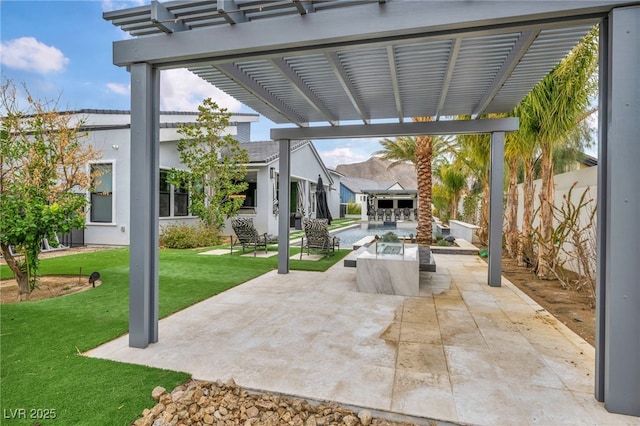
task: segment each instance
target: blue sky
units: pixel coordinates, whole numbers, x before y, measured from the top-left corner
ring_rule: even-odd
[[[102,18],[104,11],[149,4],[150,0],[130,1],[89,0],[81,1],[28,1],[0,0],[0,18],[1,38],[0,57],[3,82],[8,79],[19,86],[25,83],[33,97],[42,100],[57,100],[57,110],[74,110],[88,108],[130,110],[129,73],[124,69],[112,64],[112,41],[126,39],[128,35]],[[255,112],[186,70],[163,71],[161,79],[161,109],[167,110],[194,111],[204,98],[210,97],[233,112]],[[338,140],[313,142],[328,167],[362,161],[381,147],[376,140]],[[252,139],[257,140],[269,140],[269,129],[277,125],[264,117],[252,126]]]

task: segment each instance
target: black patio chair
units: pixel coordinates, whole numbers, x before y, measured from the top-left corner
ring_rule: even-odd
[[[306,235],[302,238],[301,245],[300,258],[301,260],[305,247],[307,250],[307,254],[309,254],[311,249],[325,253],[328,256],[334,254],[337,247],[339,247],[340,238],[329,235],[328,227],[328,223],[327,219],[313,219],[305,218],[303,221],[303,227]]]
[[[231,219],[232,227],[236,236],[235,242],[232,234],[231,239],[230,249],[232,254],[234,246],[242,245],[242,250],[244,254],[245,247],[253,247],[255,257],[258,248],[264,247],[266,253],[268,252],[267,245],[277,242],[277,238],[266,233],[260,234],[256,229],[253,223],[253,218],[247,217],[235,217]]]
[[[410,220],[410,214],[411,216],[410,209],[405,207],[404,209],[403,207],[403,214],[404,220]]]

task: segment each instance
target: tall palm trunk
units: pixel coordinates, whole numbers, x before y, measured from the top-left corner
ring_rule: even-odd
[[[551,144],[546,143],[542,148],[541,171],[540,210],[537,275],[539,279],[550,279],[555,257],[553,247],[552,235],[553,231],[553,209],[555,193],[553,171],[553,150]]]
[[[514,259],[517,258],[519,234],[517,219],[518,205],[518,167],[520,160],[518,157],[513,157],[508,159],[508,164],[507,164],[509,172],[508,181],[506,215],[506,230],[505,234],[506,240],[506,249],[509,256]]]
[[[520,237],[517,259],[518,266],[525,266],[525,257],[530,263],[533,256],[533,246],[532,242],[533,230],[534,204],[535,187],[534,186],[534,165],[535,161],[533,157],[525,159],[524,164],[523,195],[523,212],[522,229]]]
[[[421,136],[416,138],[416,163],[418,194],[418,206],[417,243],[421,245],[430,245],[432,242],[432,207],[431,203],[432,187],[432,166],[431,162],[433,149],[431,136]]]

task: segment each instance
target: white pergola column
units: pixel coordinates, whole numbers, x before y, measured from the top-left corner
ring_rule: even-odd
[[[278,235],[278,274],[289,274],[289,233],[290,225],[289,221],[290,203],[290,140],[286,139],[279,139],[279,194],[278,198],[279,202]]]
[[[129,312],[129,347],[144,348],[158,340],[158,257],[159,207],[158,199],[159,189],[159,111],[160,71],[148,64],[135,64],[130,66],[131,80],[131,135],[130,162],[131,166],[130,221],[130,289]]]
[[[489,216],[488,269],[488,285],[494,287],[501,287],[502,274],[502,242],[503,222],[504,160],[504,132],[491,132],[490,182]]]
[[[604,52],[607,65],[605,90],[604,103],[599,109],[600,114],[606,114],[606,122],[600,134],[601,153],[605,154],[598,164],[605,169],[599,175],[599,213],[604,209],[604,219],[599,221],[599,271],[598,294],[601,299],[598,304],[596,328],[599,332],[596,348],[597,360],[596,397],[603,398],[607,410],[616,413],[640,416],[640,229],[638,223],[640,208],[640,140],[640,81],[637,73],[640,68],[640,5],[614,9],[609,15],[607,33],[608,51]]]

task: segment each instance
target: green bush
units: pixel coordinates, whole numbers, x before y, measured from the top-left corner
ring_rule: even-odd
[[[399,242],[399,240],[398,236],[394,233],[390,231],[382,235],[381,240],[383,242],[389,242],[394,243]]]
[[[361,213],[361,205],[356,203],[348,203],[347,206],[347,214],[352,215],[360,215]]]
[[[219,232],[215,227],[208,227],[202,224],[195,225],[177,224],[171,224],[162,228],[160,238],[160,246],[165,248],[178,249],[185,249],[211,246],[219,244],[221,240]]]

